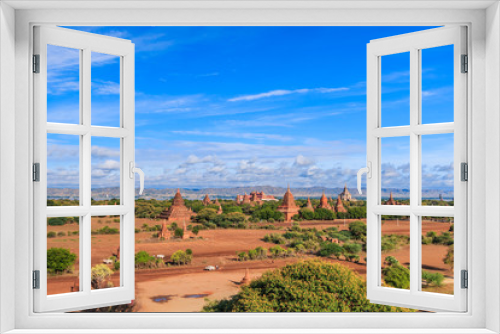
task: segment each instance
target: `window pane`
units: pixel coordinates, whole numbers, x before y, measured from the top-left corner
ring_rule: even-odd
[[[454,294],[454,219],[451,217],[421,217],[422,239],[422,244],[421,248],[422,256],[422,284],[421,288],[423,291],[450,294]]]
[[[56,217],[47,219],[47,294],[50,295],[80,291],[79,269],[80,250],[79,225],[80,217]]]
[[[381,58],[381,109],[382,127],[410,125],[410,80],[410,52],[383,56]]]
[[[454,45],[448,45],[439,47],[421,50],[421,62],[422,66],[421,79],[422,90],[421,94],[422,112],[422,123],[425,124],[429,123],[454,122]]]
[[[92,201],[92,205],[111,205],[120,204],[120,172],[121,152],[120,145],[121,139],[117,138],[97,137],[92,137],[91,141],[92,161],[91,191]]]
[[[121,220],[120,216],[92,216],[91,246],[92,284],[92,289],[101,289],[121,286],[120,281],[120,242]]]
[[[410,144],[409,137],[391,137],[381,139],[381,189],[382,205],[409,205],[409,200],[410,179],[409,148]]]
[[[382,286],[410,290],[410,273],[409,269],[410,263],[410,221],[408,216],[389,216],[385,215],[381,217],[381,232],[382,237],[381,244],[381,280]]]
[[[47,206],[79,206],[80,159],[79,152],[79,147],[80,137],[75,135],[47,134]]]
[[[437,134],[435,135],[424,135],[421,137],[422,151],[421,155],[422,159],[422,205],[453,206],[454,202],[454,134]]]
[[[92,91],[91,96],[92,102],[91,121],[92,125],[120,127],[120,57],[94,52],[91,53],[91,60],[92,66],[91,71],[92,83],[91,81]]]
[[[80,120],[80,50],[59,46],[47,45],[47,122],[79,124]]]

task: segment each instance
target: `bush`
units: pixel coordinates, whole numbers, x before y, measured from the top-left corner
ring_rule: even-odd
[[[359,240],[366,236],[367,232],[367,227],[365,223],[361,221],[356,221],[349,224],[349,231],[354,238]]]
[[[392,265],[399,264],[399,262],[395,257],[391,256],[387,256],[384,261],[387,265],[391,266]]]
[[[336,243],[333,243],[325,242],[321,244],[320,256],[324,257],[328,257],[332,255],[336,257],[338,259],[340,259],[340,256],[343,255],[344,249],[343,247]]]
[[[444,281],[444,275],[440,273],[433,273],[423,270],[422,271],[422,279],[428,287],[429,286],[435,286],[439,287],[441,286],[443,281]]]
[[[448,249],[447,253],[443,259],[443,262],[451,267],[452,270],[454,267],[454,245],[450,245]]]
[[[409,289],[410,285],[410,270],[407,268],[399,264],[396,264],[383,268],[382,271],[383,278],[386,284],[392,287],[402,289]]]
[[[187,254],[187,252],[181,250],[177,250],[171,257],[171,261],[179,265],[182,264],[187,264],[191,262],[192,260],[192,251],[190,255]]]
[[[120,261],[116,261],[114,264],[114,268],[116,271],[120,270]]]
[[[97,235],[98,234],[107,234],[105,235],[112,234],[119,234],[120,232],[118,228],[111,228],[108,226],[104,226],[104,227],[95,231]]]
[[[52,231],[51,231],[47,233],[47,238],[55,238],[56,236],[56,232]]]
[[[105,287],[104,282],[109,279],[113,272],[107,265],[103,264],[99,264],[97,265],[91,269],[91,283],[93,288],[95,289],[99,289]],[[110,283],[112,282],[107,282]]]
[[[152,261],[154,261],[155,258],[145,251],[139,251],[139,252],[135,254],[135,264],[136,268],[142,268],[144,267]]]
[[[181,228],[176,228],[174,232],[174,237],[179,238],[181,238],[182,239],[184,235],[184,230]]]
[[[261,278],[253,280],[248,286],[243,286],[239,293],[226,300],[210,302],[204,307],[203,312],[373,312],[410,311],[407,309],[371,304],[366,297],[366,287],[363,279],[349,268],[342,265],[315,260],[313,261],[305,261],[287,265],[285,267],[264,273]]]
[[[51,274],[55,274],[67,272],[74,264],[78,255],[71,253],[69,249],[59,248],[51,248],[47,250],[47,272]]]
[[[362,246],[361,244],[351,243],[347,243],[342,246],[343,250],[344,257],[350,261],[355,260],[357,257],[359,260],[359,255],[358,255],[361,251],[362,250]]]
[[[66,233],[63,231],[61,231],[57,233],[57,236],[60,237],[66,236]]]
[[[58,217],[54,218],[49,218],[48,221],[48,225],[51,226],[59,226],[66,225],[67,221],[67,219],[63,217]]]

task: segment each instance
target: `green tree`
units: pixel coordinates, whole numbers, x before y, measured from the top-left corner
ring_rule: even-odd
[[[303,219],[308,220],[313,220],[314,218],[314,212],[312,210],[305,208],[304,208],[300,210],[300,214]]]
[[[406,312],[411,310],[394,307],[371,304],[366,297],[366,288],[363,279],[348,267],[342,265],[316,260],[311,261],[305,261],[287,265],[285,267],[264,273],[261,278],[253,280],[248,286],[243,286],[239,293],[225,300],[210,302],[204,307],[203,312],[389,312],[393,311]]]
[[[61,248],[51,248],[47,250],[47,272],[51,274],[57,274],[67,272],[74,264],[78,255],[71,253],[69,249]]]
[[[179,238],[181,238],[182,239],[184,235],[184,231],[183,229],[178,227],[178,228],[175,229],[174,233],[174,237]]]

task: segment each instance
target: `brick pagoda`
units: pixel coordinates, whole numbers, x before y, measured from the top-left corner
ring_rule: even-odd
[[[206,206],[211,204],[211,201],[208,194],[207,193],[202,202],[204,206],[205,205]]]
[[[346,213],[347,211],[347,210],[344,206],[341,198],[341,194],[339,194],[337,200],[336,204],[335,205],[335,211],[338,212]]]
[[[317,208],[325,208],[323,209],[333,210],[333,208],[331,206],[328,202],[328,200],[324,192],[323,192],[322,196],[320,200],[320,203]]]
[[[299,213],[300,208],[295,204],[294,198],[290,190],[290,189],[289,185],[283,199],[283,203],[277,208],[277,211],[284,213],[286,222],[291,222],[291,218],[295,215]]]
[[[314,208],[311,202],[309,196],[308,198],[306,208],[307,209],[308,209],[314,212]]]
[[[159,218],[170,222],[177,221],[181,222],[182,221],[190,221],[192,216],[196,215],[191,209],[186,207],[185,204],[178,188],[174,197],[172,206],[166,209],[160,214]]]
[[[388,200],[383,204],[386,205],[399,205],[399,202],[393,199],[392,191],[391,193],[390,191],[390,196],[389,200]]]

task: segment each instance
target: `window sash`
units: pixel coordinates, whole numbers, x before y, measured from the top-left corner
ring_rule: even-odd
[[[40,270],[40,289],[33,289],[35,312],[70,311],[127,303],[134,299],[134,221],[134,199],[135,195],[134,180],[129,177],[129,162],[134,160],[134,46],[130,41],[60,28],[39,26],[34,28],[34,54],[40,54],[40,73],[34,74],[34,161],[40,163],[40,182],[34,182],[34,270]],[[47,48],[49,44],[80,50],[80,124],[47,123]],[[80,216],[79,253],[79,281],[80,291],[47,296],[47,226],[46,217],[65,217],[68,216]],[[47,133],[79,135],[80,159],[79,206],[55,207],[47,207]],[[91,290],[91,217],[98,215],[121,215],[120,230],[120,287],[95,290]],[[91,126],[91,51],[120,56],[120,128]],[[91,206],[91,140],[92,136],[120,138],[120,206]]]
[[[367,295],[371,302],[388,305],[435,311],[458,311],[463,312],[467,310],[467,289],[461,289],[460,280],[460,271],[467,268],[467,245],[466,241],[467,221],[467,183],[460,180],[460,164],[467,161],[466,117],[467,101],[467,75],[460,73],[460,64],[461,54],[466,54],[466,27],[455,26],[434,29],[376,40],[369,43],[367,50],[367,160],[371,163],[373,176],[367,180]],[[421,279],[421,216],[439,216],[454,217],[455,222],[454,239],[454,296],[420,291]],[[454,44],[454,123],[421,124],[421,78],[421,49]],[[447,208],[423,206],[419,204],[421,200],[421,134],[454,133],[454,207]],[[410,217],[410,290],[381,287],[381,215],[406,215]],[[398,127],[381,127],[381,56],[403,52],[410,52],[410,125]],[[406,136],[410,137],[410,205],[394,206],[381,205],[381,182],[380,178],[381,138]]]

